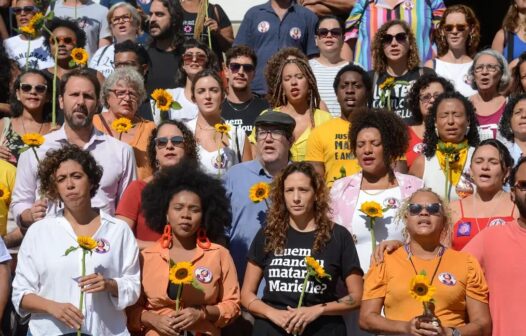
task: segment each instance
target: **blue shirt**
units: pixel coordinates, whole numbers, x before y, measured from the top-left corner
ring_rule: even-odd
[[[264,69],[270,57],[282,48],[289,47],[296,47],[309,56],[320,53],[315,43],[315,26],[318,20],[317,16],[309,10],[295,3],[290,7],[281,21],[271,6],[271,1],[264,4],[253,7],[247,11],[240,26],[235,40],[233,45],[238,45],[243,44],[252,47],[256,52],[258,59],[255,78],[251,85],[254,92],[261,94],[265,94],[267,90],[264,75]]]
[[[230,199],[232,214],[232,224],[230,230],[227,234],[230,239],[229,249],[235,264],[238,275],[239,284],[242,284],[246,267],[248,251],[253,239],[257,233],[266,223],[266,216],[267,206],[265,202],[254,203],[249,198],[249,190],[255,183],[262,182],[271,183],[273,178],[264,169],[259,160],[254,160],[233,165],[226,173],[224,182],[228,198]]]

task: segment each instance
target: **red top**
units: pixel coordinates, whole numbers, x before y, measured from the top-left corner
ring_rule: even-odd
[[[515,220],[513,216],[515,205],[514,205],[510,216],[495,216],[487,218],[474,218],[464,217],[463,210],[462,200],[460,200],[461,217],[454,225],[452,233],[452,248],[458,251],[462,250],[467,243],[478,233],[487,227],[502,225],[508,222]]]
[[[161,236],[161,234],[154,231],[147,226],[146,222],[141,210],[141,194],[146,185],[145,181],[139,180],[135,180],[128,186],[118,204],[115,214],[134,220],[136,224],[133,233],[137,239],[145,241],[157,241]]]
[[[408,127],[409,137],[409,145],[405,155],[408,167],[410,167],[415,159],[423,152],[424,148],[423,139],[418,136],[411,127]]]

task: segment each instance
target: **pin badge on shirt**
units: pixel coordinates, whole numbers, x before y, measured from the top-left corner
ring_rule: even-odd
[[[208,269],[206,267],[200,266],[201,267],[197,267],[194,272],[195,277],[199,282],[204,283],[210,283],[212,279],[212,272]]]
[[[457,281],[454,275],[448,272],[443,272],[438,275],[438,278],[441,283],[448,286],[453,286],[455,285]]]
[[[411,10],[414,6],[413,2],[410,0],[406,0],[403,4],[405,10]]]
[[[460,223],[457,229],[456,236],[459,237],[466,236],[470,236],[471,234],[471,222],[463,222],[461,223]]]
[[[97,247],[95,248],[95,252],[101,254],[107,253],[110,249],[110,244],[106,239],[102,238],[101,238],[97,240]]]
[[[383,203],[384,208],[395,209],[396,209],[399,207],[400,203],[397,199],[393,197],[389,197],[384,200]]]
[[[257,28],[259,32],[264,33],[265,33],[269,30],[270,26],[269,22],[265,21],[261,21],[258,25]]]
[[[302,34],[301,29],[297,27],[294,27],[290,29],[289,33],[292,39],[297,40],[299,40],[301,38]]]
[[[489,227],[494,226],[498,226],[503,225],[507,222],[504,219],[500,218],[496,218],[492,220],[491,220],[488,225]]]

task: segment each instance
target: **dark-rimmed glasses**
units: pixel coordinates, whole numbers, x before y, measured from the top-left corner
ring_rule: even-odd
[[[183,60],[185,64],[189,64],[193,62],[194,62],[200,65],[200,66],[204,66],[207,61],[207,57],[206,54],[202,53],[190,53],[188,52],[183,54]]]
[[[455,27],[458,32],[464,32],[468,27],[468,25],[466,24],[445,24],[443,27],[444,31],[449,32],[451,32],[455,29]]]
[[[38,8],[35,6],[24,6],[22,7],[12,7],[11,10],[15,15],[19,15],[23,12],[27,13],[36,12],[38,11]]]
[[[22,92],[28,93],[32,91],[33,89],[34,88],[37,93],[42,94],[46,92],[47,90],[47,85],[43,84],[38,84],[34,85],[27,83],[20,83],[20,85],[19,87]]]
[[[255,70],[255,66],[252,64],[245,64],[241,63],[231,62],[229,65],[229,69],[234,73],[238,73],[242,67],[245,73],[250,73],[254,71]]]
[[[401,32],[394,35],[388,34],[386,32],[386,34],[382,36],[381,40],[383,44],[391,44],[394,38],[399,43],[403,43],[407,41],[408,35],[408,34],[404,32]]]
[[[273,140],[279,140],[287,136],[287,132],[281,129],[257,129],[256,134],[256,138],[258,141],[261,140],[265,140],[269,134]]]
[[[342,29],[340,28],[334,28],[330,29],[326,28],[319,28],[317,34],[320,38],[326,38],[329,34],[334,37],[338,37],[342,36]]]

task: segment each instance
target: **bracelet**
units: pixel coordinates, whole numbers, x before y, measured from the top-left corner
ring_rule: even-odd
[[[254,298],[249,302],[247,306],[247,309],[250,313],[250,308],[251,304],[255,302],[257,300],[261,300],[257,297]]]

